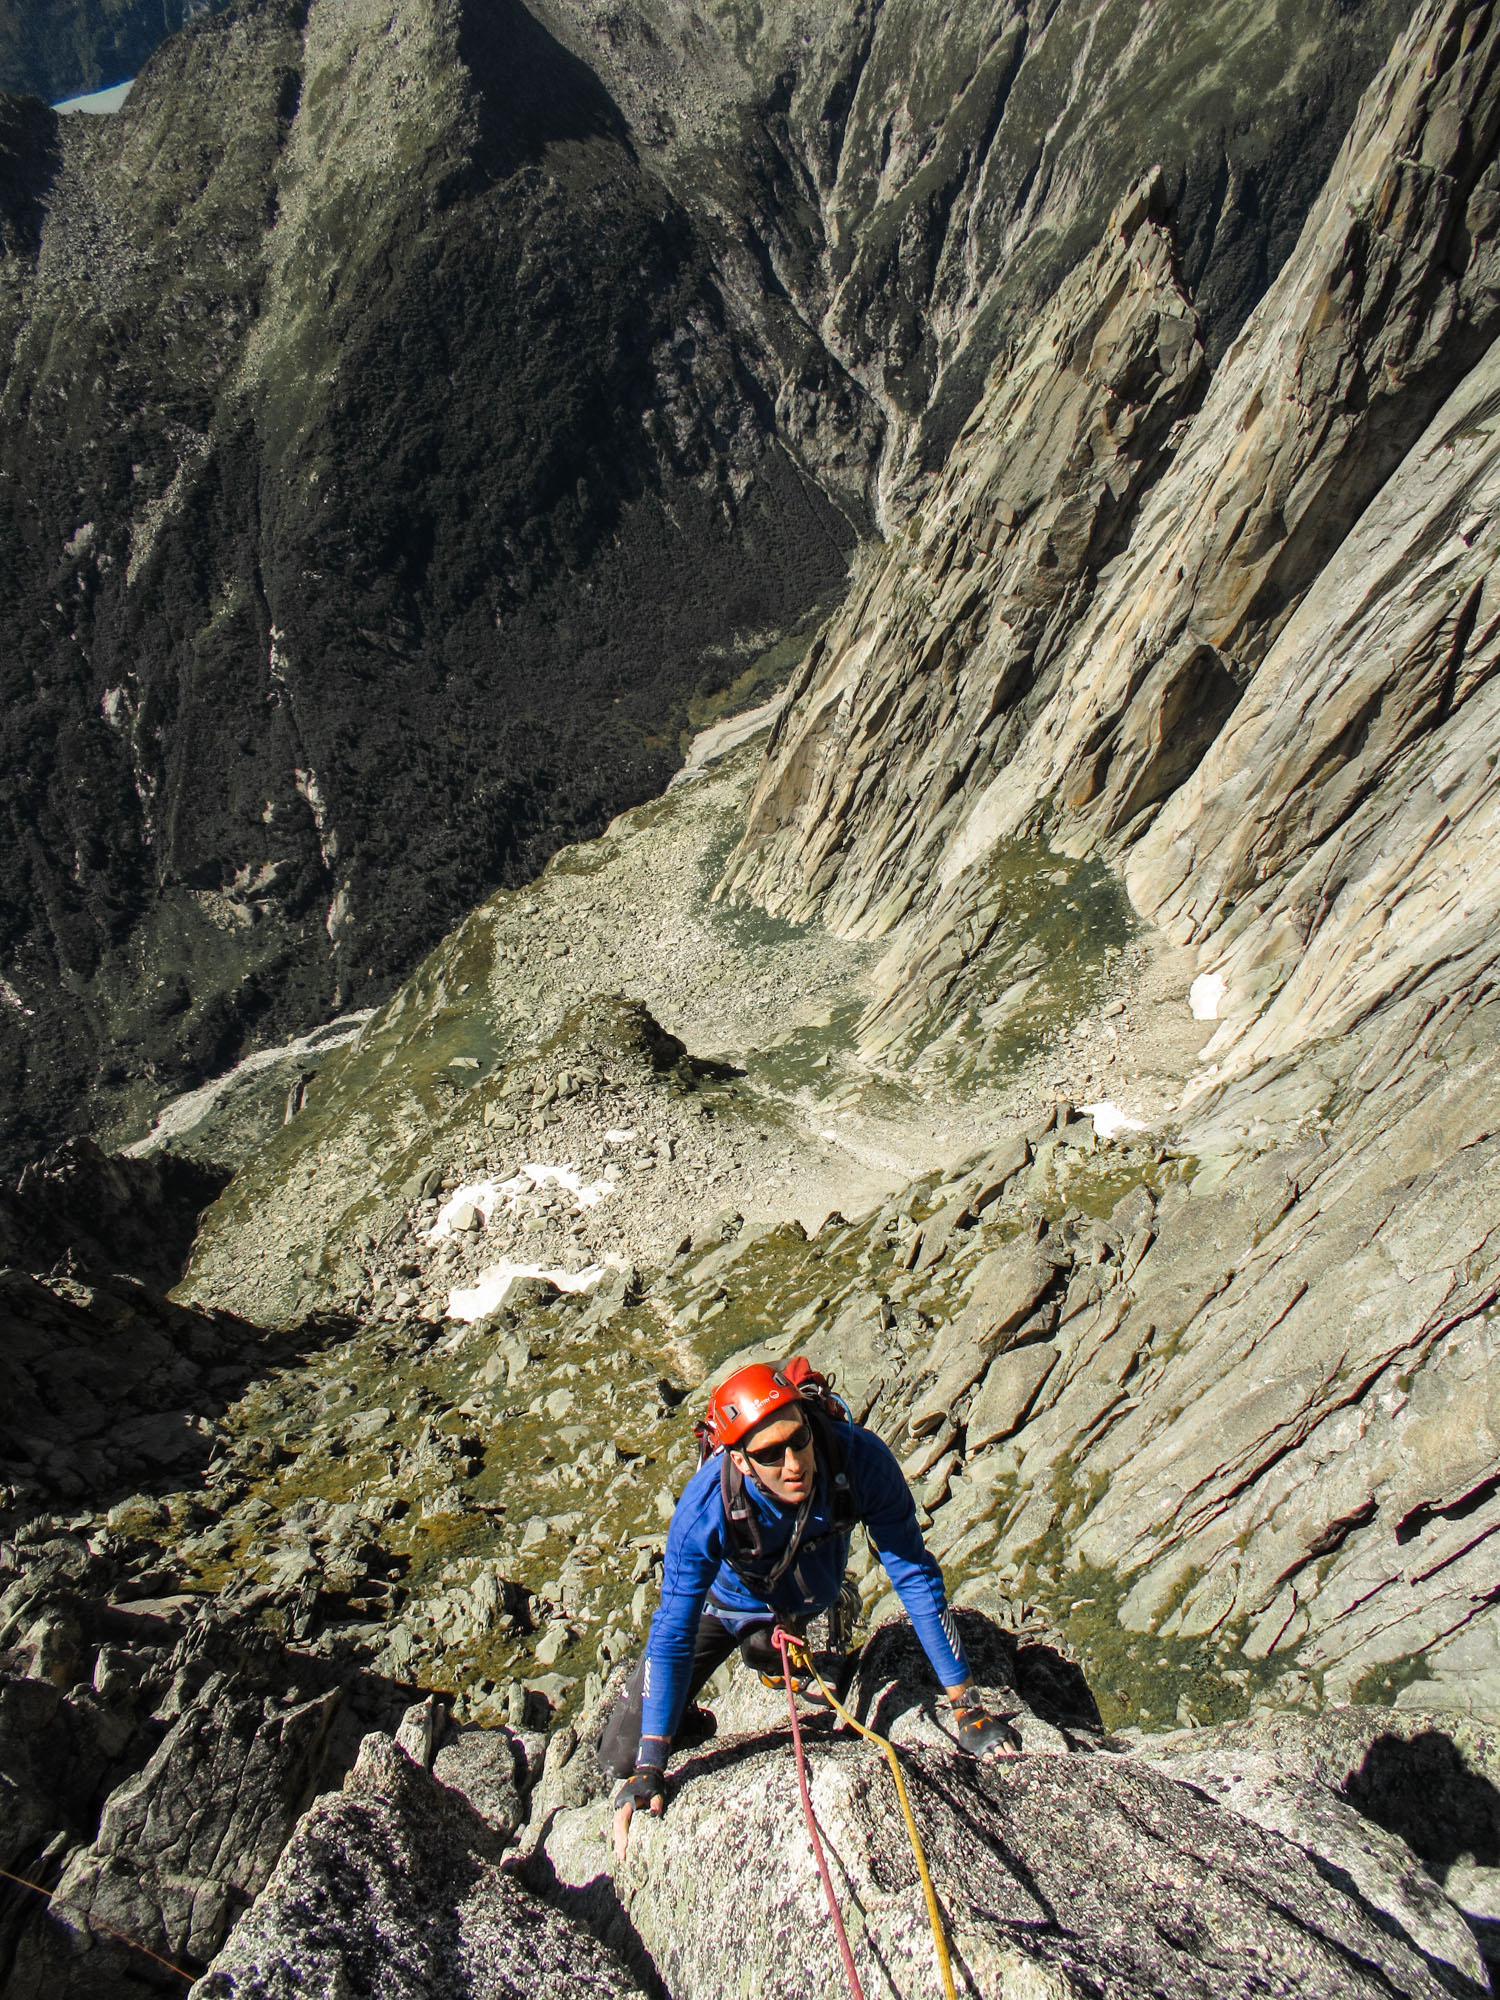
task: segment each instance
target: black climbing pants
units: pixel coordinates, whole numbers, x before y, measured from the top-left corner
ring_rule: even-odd
[[[768,1622],[734,1634],[711,1611],[705,1610],[699,1620],[686,1700],[690,1705],[714,1673],[737,1648],[748,1666],[759,1672],[781,1673],[780,1657],[771,1642],[772,1625]],[[645,1657],[643,1653],[626,1682],[602,1732],[596,1755],[601,1769],[615,1778],[626,1778],[635,1771],[642,1722]]]

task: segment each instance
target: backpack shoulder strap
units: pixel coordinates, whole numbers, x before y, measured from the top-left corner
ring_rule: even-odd
[[[739,1560],[763,1558],[764,1545],[755,1511],[746,1493],[743,1475],[733,1464],[730,1453],[726,1450],[721,1453],[720,1491],[727,1546],[726,1553],[732,1567],[738,1567]]]
[[[798,1510],[787,1545],[774,1559],[768,1558],[755,1509],[745,1489],[744,1479],[726,1451],[722,1455],[720,1485],[726,1540],[726,1560],[748,1587],[764,1595],[774,1588],[795,1562],[804,1545],[807,1523],[816,1498],[816,1482]],[[830,1414],[819,1400],[808,1399],[804,1408],[816,1442],[817,1461],[829,1480],[832,1526],[828,1533],[847,1534],[857,1522],[854,1494],[847,1470],[847,1451],[842,1432],[848,1419]]]
[[[857,1520],[853,1490],[848,1474],[848,1456],[844,1434],[848,1419],[829,1411],[821,1400],[808,1405],[818,1449],[818,1456],[828,1475],[834,1526],[842,1532],[854,1526]]]

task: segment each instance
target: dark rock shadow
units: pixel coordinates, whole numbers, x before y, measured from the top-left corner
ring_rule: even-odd
[[[1461,1749],[1443,1732],[1430,1729],[1410,1739],[1385,1734],[1372,1742],[1359,1769],[1344,1780],[1343,1795],[1356,1810],[1405,1842],[1440,1882],[1462,1856],[1485,1868],[1500,1867],[1500,1790],[1485,1776],[1470,1769]]]
[[[8,1392],[0,1410],[0,1504],[0,1524],[13,1526],[46,1512],[85,1506],[99,1513],[134,1493],[167,1494],[195,1486],[211,1463],[216,1422],[259,1376],[298,1365],[353,1336],[357,1323],[344,1315],[315,1315],[289,1329],[269,1329],[231,1314],[177,1305],[123,1274],[45,1282],[15,1268],[0,1271],[0,1369]],[[263,1470],[291,1449],[267,1439]]]
[[[486,180],[505,178],[527,163],[538,162],[550,145],[606,139],[634,156],[625,119],[596,74],[561,44],[516,0],[472,0],[462,10],[458,38],[459,54],[477,89],[480,136],[473,159],[477,172]]]
[[[990,1690],[1012,1690],[1039,1719],[1061,1730],[1103,1733],[1102,1715],[1081,1667],[1058,1647],[1033,1638],[1018,1639],[980,1610],[961,1606],[953,1612],[977,1683]],[[858,1662],[855,1712],[873,1728],[886,1733],[900,1714],[937,1696],[937,1681],[910,1624],[903,1619],[884,1626],[869,1639]]]
[[[7,258],[36,256],[47,203],[61,163],[57,115],[44,103],[25,97],[0,97],[0,250]]]
[[[0,1263],[37,1271],[61,1265],[71,1272],[124,1273],[157,1291],[166,1292],[183,1277],[201,1217],[230,1181],[230,1170],[163,1152],[140,1158],[106,1154],[93,1139],[80,1136],[24,1168],[13,1188],[0,1188]]]
[[[1017,1689],[1036,1715],[1060,1729],[1104,1730],[1103,1717],[1081,1666],[1058,1649],[1041,1641],[1026,1641],[1016,1646],[1014,1663]]]
[[[559,1880],[544,1844],[539,1844],[514,1872],[522,1886],[558,1911],[579,1921],[624,1961],[651,2000],[672,2000],[650,1954],[622,1902],[613,1879],[601,1857],[600,1873],[585,1884],[574,1886]]]

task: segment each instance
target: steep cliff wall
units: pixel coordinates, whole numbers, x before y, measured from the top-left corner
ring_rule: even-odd
[[[1465,1010],[1494,994],[1500,893],[1497,851],[1500,631],[1495,595],[1500,355],[1493,348],[1439,413],[1423,439],[1361,518],[1261,667],[1217,742],[1129,859],[1126,874],[1136,906],[1199,946],[1207,975],[1223,986],[1215,1004],[1223,1024],[1205,1054],[1237,1069],[1367,1024],[1396,1001]]]
[[[715,226],[716,252],[732,292],[749,299],[777,293],[883,414],[887,430],[876,501],[887,527],[901,525],[979,399],[992,361],[1018,344],[1067,271],[1100,240],[1115,204],[1156,165],[1175,214],[1183,265],[1216,360],[1287,256],[1369,82],[1409,12],[1383,3],[1337,13],[1287,0],[1142,9],[1130,0],[1039,9],[1010,0],[983,0],[938,11],[907,0],[875,7],[723,4],[689,18],[669,0],[540,0],[543,19],[607,81],[638,137]]]
[[[1410,796],[1429,757],[1449,774],[1455,745],[1484,761],[1489,624],[1477,583],[1486,563],[1488,348],[1500,323],[1494,228],[1500,130],[1500,34],[1490,10],[1444,5],[1415,15],[1369,94],[1294,254],[1217,369],[1195,414],[1136,476],[1144,495],[1111,546],[1062,554],[1060,576],[1079,575],[1039,649],[1030,577],[987,560],[954,578],[935,550],[988,543],[994,516],[1029,521],[1039,426],[1001,373],[958,447],[934,506],[942,541],[893,543],[875,577],[822,637],[777,731],[726,890],[860,934],[897,932],[881,976],[886,994],[870,1025],[875,1044],[927,1032],[933,1009],[952,1017],[1000,917],[993,872],[1009,841],[1042,833],[1065,854],[1140,852],[1125,871],[1138,907],[1194,942],[1230,925],[1205,962],[1236,953],[1241,1015],[1282,982],[1354,867],[1367,875],[1401,801],[1403,853],[1427,833],[1444,845],[1429,867],[1469,872],[1462,827],[1439,822]],[[1082,411],[1114,394],[1109,364],[1067,348],[1079,301],[1064,287],[1022,366],[1052,371],[1051,395]],[[1377,951],[1379,991],[1405,991],[1453,956],[1411,894],[1409,943]],[[1456,926],[1485,963],[1482,881],[1476,882]],[[1338,826],[1345,860],[1307,858],[1305,830]],[[1339,1031],[1359,1012],[1328,1003],[1316,1023],[1303,1005],[1296,1033]],[[1286,883],[1275,950],[1243,901],[1273,903]],[[1302,961],[1302,990],[1329,977],[1317,957]],[[1343,822],[1364,801],[1364,834]],[[1282,971],[1252,974],[1269,952]]]
[[[805,919],[815,911],[842,935],[882,935],[928,891],[945,849],[994,775],[1015,755],[1025,720],[1059,679],[1058,655],[1071,638],[1100,568],[1128,531],[1141,495],[1158,474],[1203,364],[1198,321],[1176,274],[1169,232],[1150,213],[1160,191],[1156,175],[1119,209],[1101,246],[1072,273],[1031,339],[1000,368],[916,522],[871,563],[806,658],[774,735],[725,891],[754,898],[776,913]]]

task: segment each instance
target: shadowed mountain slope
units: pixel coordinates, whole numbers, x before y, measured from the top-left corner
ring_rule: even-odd
[[[252,1034],[299,1024],[384,985],[490,883],[530,875],[565,830],[583,831],[666,780],[686,695],[720,684],[842,577],[851,528],[780,444],[687,216],[636,158],[600,85],[517,8],[502,19],[413,4],[391,30],[357,8],[268,5],[226,15],[163,48],[118,117],[41,132],[15,170],[14,233],[28,238],[6,272],[5,478],[0,481],[8,859],[0,894],[11,1002],[0,1017],[12,1153],[151,1079],[201,1076]]]

